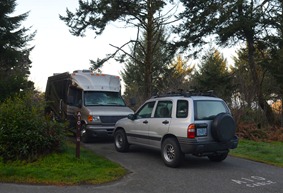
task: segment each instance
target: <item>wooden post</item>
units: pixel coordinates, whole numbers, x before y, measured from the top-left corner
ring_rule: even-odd
[[[80,140],[81,124],[81,113],[79,110],[77,113],[77,124],[76,139],[76,158],[80,158]]]

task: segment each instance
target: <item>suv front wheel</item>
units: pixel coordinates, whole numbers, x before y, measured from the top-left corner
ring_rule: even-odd
[[[129,148],[129,143],[128,143],[126,135],[124,131],[120,129],[121,130],[117,130],[114,134],[114,139],[115,149],[119,152],[127,152]]]
[[[166,138],[162,144],[162,146],[161,155],[163,160],[166,166],[173,167],[178,167],[181,163],[183,159],[184,155],[181,151],[178,143],[176,139],[172,138]]]

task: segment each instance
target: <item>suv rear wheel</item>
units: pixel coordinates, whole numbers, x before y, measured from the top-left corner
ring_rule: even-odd
[[[120,129],[121,130],[116,131],[114,135],[114,139],[115,149],[119,152],[127,152],[129,148],[129,143],[128,143],[126,135],[124,131]]]
[[[183,159],[183,155],[184,156],[180,149],[179,145],[176,139],[172,138],[166,138],[162,144],[162,146],[161,155],[163,160],[166,166],[173,167],[178,167],[181,163]]]

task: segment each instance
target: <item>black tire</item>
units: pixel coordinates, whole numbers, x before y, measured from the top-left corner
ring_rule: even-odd
[[[90,140],[90,136],[88,134],[86,129],[86,125],[84,124],[82,124],[81,127],[81,134],[80,132],[81,136],[81,141],[84,143],[88,143],[92,140]]]
[[[129,148],[129,144],[127,140],[126,134],[125,134],[124,130],[118,129],[120,130],[117,130],[114,134],[114,141],[115,149],[119,152],[127,152]]]
[[[209,160],[215,162],[220,162],[226,159],[228,155],[228,151],[227,153],[223,153],[219,154],[211,155],[208,156]]]
[[[223,142],[227,142],[231,140],[235,135],[236,130],[236,126],[235,122],[233,118],[230,114],[226,113],[219,113],[214,119],[212,123],[211,128],[212,135],[216,141]]]
[[[176,139],[172,138],[166,138],[162,144],[161,155],[165,165],[169,167],[177,167],[180,165],[184,158],[184,154],[182,153],[178,143]]]

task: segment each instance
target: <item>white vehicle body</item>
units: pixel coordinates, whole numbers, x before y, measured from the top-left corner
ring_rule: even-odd
[[[223,161],[227,157],[229,150],[237,147],[238,143],[238,139],[236,135],[236,124],[226,103],[221,99],[210,94],[202,93],[182,93],[178,94],[174,93],[153,97],[146,101],[135,113],[130,115],[126,118],[120,120],[116,123],[114,133],[114,142],[116,150],[120,152],[128,151],[130,145],[139,145],[144,147],[156,149],[161,151],[161,155],[165,164],[170,167],[176,167],[180,165],[185,154],[190,154],[198,156],[206,156],[213,161]]]
[[[126,106],[121,96],[121,91],[120,78],[116,76],[104,74],[94,73],[88,70],[78,70],[71,73],[67,73],[56,74],[48,78],[46,90],[46,99],[49,105],[47,109],[47,113],[52,113],[57,120],[69,120],[71,128],[75,129],[77,121],[77,113],[81,112],[81,132],[83,142],[88,142],[93,137],[104,137],[111,136],[116,122],[122,118],[133,112],[131,109]]]

